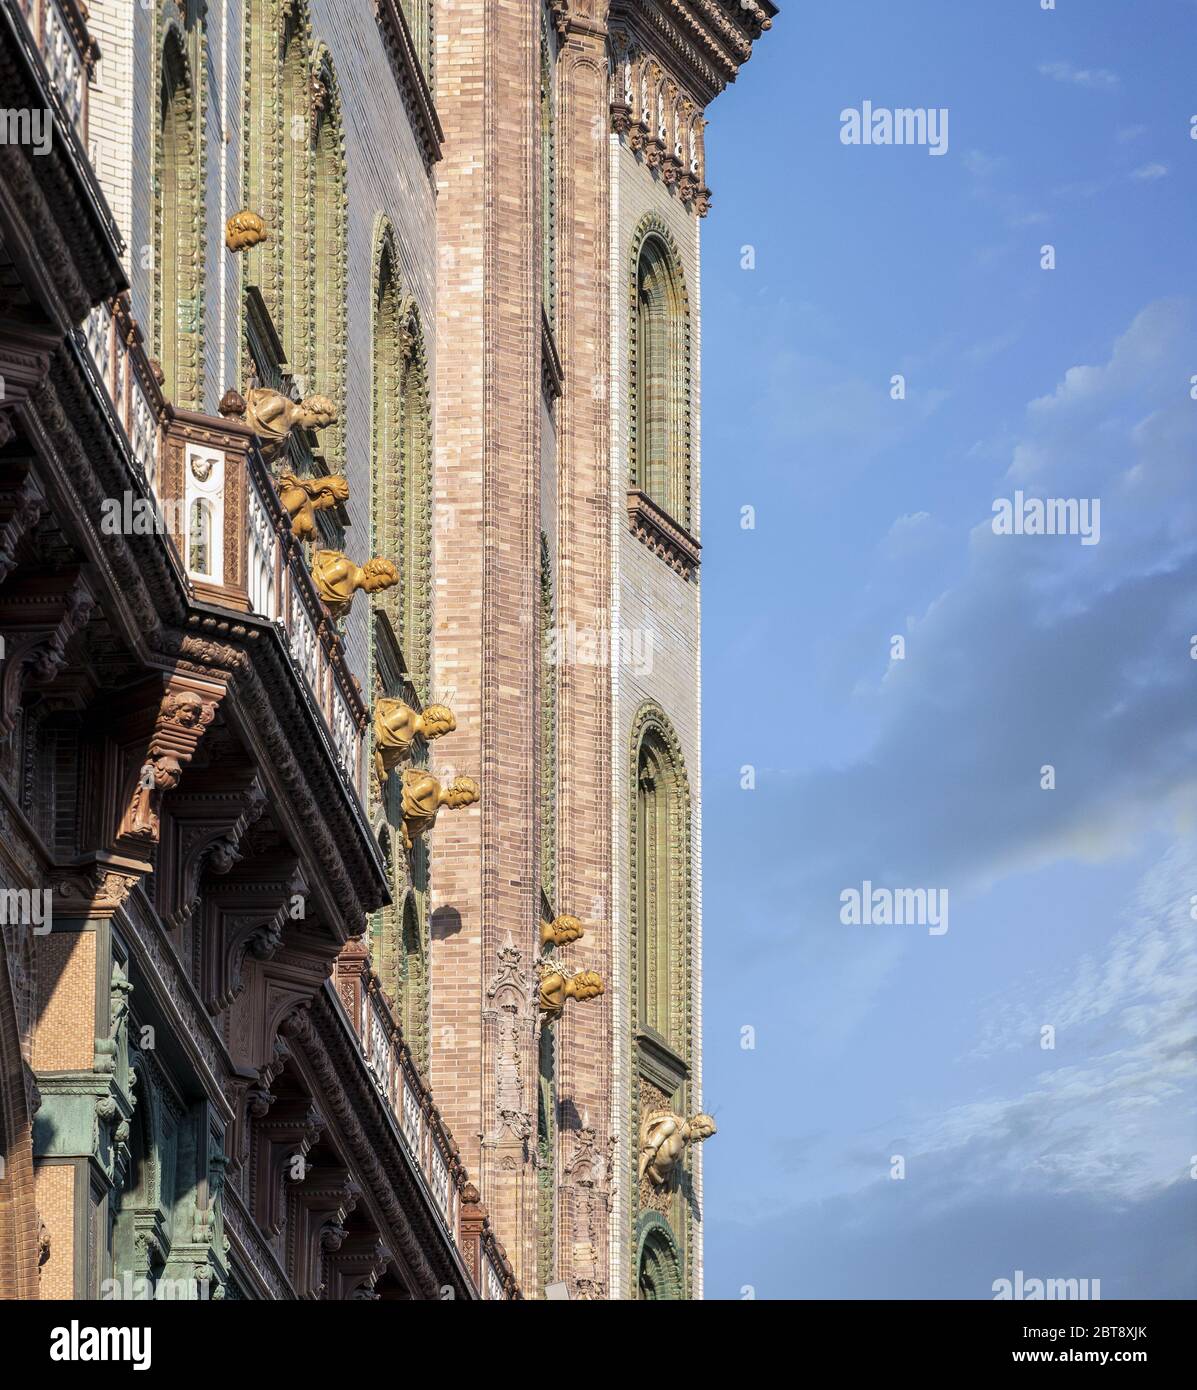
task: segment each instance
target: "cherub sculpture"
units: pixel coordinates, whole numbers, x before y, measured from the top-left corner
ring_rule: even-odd
[[[670,1188],[688,1145],[703,1141],[716,1133],[716,1123],[710,1115],[700,1113],[688,1119],[672,1111],[659,1111],[648,1114],[642,1122],[639,1156],[639,1171],[641,1179],[646,1178],[655,1189],[662,1191]]]
[[[324,429],[337,421],[336,408],[330,399],[321,395],[311,395],[298,403],[273,388],[256,387],[247,392],[245,420],[259,437],[263,459],[272,466],[285,450],[292,429],[298,426],[313,430]]]
[[[577,1001],[583,1001],[602,995],[605,989],[601,976],[595,971],[581,971],[571,976],[559,967],[542,964],[539,982],[539,1007],[546,1022],[560,1017],[564,1010],[566,999],[571,998]]]
[[[234,214],[226,220],[226,245],[230,251],[237,252],[250,248],[266,240],[269,234],[264,220],[260,215],[246,208]]]
[[[580,939],[584,934],[582,923],[578,918],[561,914],[550,923],[542,921],[540,929],[541,946],[553,945],[562,946]]]
[[[284,472],[278,478],[280,500],[290,516],[292,535],[302,541],[317,541],[319,537],[315,513],[324,510],[330,510],[348,500],[350,493],[348,480],[338,473],[314,478],[300,479],[294,473]]]
[[[474,780],[465,776],[456,777],[446,788],[426,770],[408,768],[402,775],[401,810],[405,847],[410,851],[416,838],[431,829],[441,808],[457,809],[480,801],[480,789]]]
[[[428,742],[456,730],[456,721],[452,711],[443,705],[431,704],[418,713],[401,700],[393,698],[380,698],[374,707],[375,767],[380,783],[385,783],[387,776],[398,765],[409,758],[414,739],[418,736]]]
[[[387,589],[399,583],[399,572],[390,561],[379,557],[370,559],[360,567],[343,553],[326,549],[317,549],[312,554],[311,571],[318,595],[334,618],[340,619],[348,613],[355,593],[359,589],[371,594]]]

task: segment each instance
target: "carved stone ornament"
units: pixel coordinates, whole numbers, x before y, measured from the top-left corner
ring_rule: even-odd
[[[398,570],[390,560],[375,556],[359,566],[342,552],[319,548],[312,555],[311,571],[318,595],[333,618],[339,620],[348,614],[355,593],[360,589],[368,593],[381,592],[399,583]]]
[[[336,406],[328,397],[312,394],[299,403],[273,388],[255,387],[248,392],[245,415],[246,421],[258,436],[263,459],[271,465],[284,453],[292,429],[297,426],[311,430],[323,429],[337,422]]]
[[[606,991],[601,976],[593,971],[581,971],[570,976],[560,967],[542,962],[540,966],[538,1003],[543,1018],[547,1021],[559,1018],[563,1012],[566,1000],[584,1001],[600,996]]]
[[[688,1146],[703,1141],[716,1133],[716,1124],[711,1116],[700,1113],[688,1119],[672,1111],[659,1111],[645,1115],[641,1127],[639,1158],[639,1171],[641,1180],[647,1180],[657,1191],[667,1190],[674,1179]]]
[[[242,210],[232,215],[226,222],[226,245],[231,252],[238,252],[251,248],[266,240],[269,235],[264,219],[258,214],[249,210]]]
[[[403,772],[401,809],[405,846],[410,851],[415,838],[427,832],[434,825],[440,808],[458,809],[480,801],[480,787],[473,779],[464,776],[456,777],[446,788],[427,771],[409,768]]]
[[[541,923],[540,932],[541,946],[563,946],[579,939],[585,934],[581,920],[572,916],[560,915],[550,923]]]
[[[203,700],[194,690],[169,690],[162,700],[146,760],[138,772],[135,788],[120,825],[119,838],[156,843],[159,837],[159,813],[163,794],[179,786],[184,766],[191,760],[200,739],[216,717],[216,702]]]
[[[315,513],[324,510],[330,510],[348,501],[351,492],[348,480],[340,474],[332,474],[314,478],[301,479],[292,473],[286,472],[278,477],[279,498],[291,518],[291,532],[298,540],[316,542],[319,536]]]
[[[431,741],[456,730],[456,721],[452,711],[443,705],[433,704],[418,713],[400,699],[382,697],[374,707],[375,767],[380,783],[385,783],[387,777],[394,768],[410,758],[412,745],[416,737]]]

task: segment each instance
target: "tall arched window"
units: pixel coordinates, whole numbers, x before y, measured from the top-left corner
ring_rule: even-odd
[[[690,807],[688,783],[676,736],[662,713],[648,706],[641,714],[636,744],[632,860],[636,1027],[658,1036],[682,1061],[688,1061],[690,1046]]]
[[[540,53],[539,134],[541,161],[541,216],[542,300],[545,314],[551,326],[556,329],[556,257],[557,253],[556,140],[554,63],[554,45],[542,10],[541,49]]]
[[[430,405],[422,328],[414,302],[403,293],[393,232],[384,224],[378,240],[372,353],[373,367],[373,553],[392,559],[400,571],[400,584],[378,596],[375,606],[387,615],[402,651],[406,670],[421,699],[428,699],[431,649],[431,484]]]
[[[691,387],[690,324],[687,294],[675,245],[665,226],[651,217],[642,225],[634,244],[631,314],[631,359],[632,433],[631,470],[632,482],[684,527],[690,524]]]
[[[546,537],[541,535],[540,611],[540,786],[541,834],[540,853],[542,887],[551,904],[556,904],[557,665],[554,656],[555,601],[551,558]]]
[[[427,1050],[428,1034],[427,1017],[428,1003],[427,980],[427,964],[419,907],[414,889],[404,898],[402,920],[402,978],[399,1014],[404,1036],[418,1065],[425,1071],[428,1063]]]
[[[202,216],[199,99],[189,49],[189,37],[176,23],[166,26],[160,54],[155,152],[154,247],[154,347],[164,374],[164,391],[176,404],[197,410],[202,404]]]
[[[332,467],[344,469],[344,439],[347,271],[346,221],[347,211],[346,172],[340,94],[330,56],[324,50],[317,59],[312,87],[313,115],[312,153],[313,161],[313,215],[311,227],[313,274],[312,285],[314,316],[310,323],[310,341],[308,390],[329,396],[337,407],[337,422],[322,434],[321,446]]]
[[[312,222],[312,147],[314,99],[310,61],[310,31],[303,5],[297,2],[287,7],[283,24],[279,111],[276,125],[254,133],[253,139],[276,131],[282,143],[280,165],[281,177],[278,245],[282,270],[282,296],[280,334],[292,372],[303,376],[305,394],[321,389],[309,378],[313,299],[311,230]]]

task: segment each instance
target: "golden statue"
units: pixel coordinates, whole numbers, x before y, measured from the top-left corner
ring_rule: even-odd
[[[642,1122],[639,1156],[639,1171],[641,1179],[647,1179],[656,1190],[666,1190],[671,1184],[688,1145],[703,1141],[716,1133],[716,1123],[710,1115],[700,1113],[689,1119],[671,1111],[659,1111],[648,1114]]]
[[[319,536],[315,515],[316,511],[329,510],[348,500],[350,493],[348,480],[338,473],[317,478],[301,479],[289,472],[285,472],[277,479],[281,503],[292,519],[291,534],[301,541],[317,541]]]
[[[539,984],[539,1006],[546,1021],[556,1019],[563,1013],[566,998],[582,1001],[602,995],[605,989],[601,976],[593,971],[581,971],[571,976],[566,975],[560,968],[542,963]]]
[[[371,558],[360,567],[342,552],[318,548],[312,555],[311,572],[319,597],[334,618],[338,620],[347,614],[357,589],[372,593],[387,589],[399,583],[398,571],[391,561],[378,557]]]
[[[585,934],[581,920],[573,916],[559,915],[552,923],[541,922],[540,939],[542,947],[550,945],[562,946],[579,939]]]
[[[274,388],[254,387],[247,394],[245,420],[259,437],[262,457],[269,464],[273,464],[285,450],[292,429],[296,426],[314,430],[326,428],[337,421],[335,404],[323,395],[312,395],[297,403]]]
[[[426,770],[409,768],[403,771],[401,809],[405,847],[410,850],[416,837],[422,835],[434,825],[441,807],[457,809],[480,801],[480,791],[476,782],[469,777],[459,776],[443,789],[440,782]]]
[[[380,698],[374,706],[375,767],[380,782],[385,783],[387,776],[398,764],[409,759],[413,740],[418,736],[428,742],[456,730],[455,716],[445,705],[431,704],[419,713],[397,698]]]
[[[269,234],[264,220],[258,213],[245,209],[234,214],[226,221],[226,245],[230,251],[237,252],[250,248],[267,239]]]

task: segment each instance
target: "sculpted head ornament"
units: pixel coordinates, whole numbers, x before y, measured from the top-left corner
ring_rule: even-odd
[[[312,553],[311,574],[319,596],[334,618],[343,618],[348,612],[357,589],[372,593],[388,588],[398,583],[399,577],[396,567],[386,559],[375,557],[359,567],[342,552],[319,548]]]
[[[334,403],[327,396],[313,395],[298,403],[278,390],[267,387],[253,387],[246,396],[245,419],[260,439],[263,458],[273,464],[284,452],[292,429],[298,426],[309,429],[322,429],[336,422],[337,417]]]
[[[226,245],[230,251],[237,252],[250,248],[266,240],[269,234],[264,220],[259,214],[249,210],[242,210],[229,217],[226,224]]]
[[[606,991],[600,974],[593,971],[581,971],[569,977],[560,967],[542,965],[541,970],[538,1004],[546,1020],[556,1019],[562,1014],[567,998],[580,1002],[600,996]]]
[[[579,939],[585,934],[581,920],[573,916],[559,915],[552,923],[541,923],[540,933],[541,945],[563,946]]]
[[[401,806],[406,849],[411,849],[415,839],[433,826],[441,809],[458,809],[480,800],[480,789],[476,781],[466,776],[458,776],[446,788],[430,773],[423,769],[408,768],[403,772]]]

